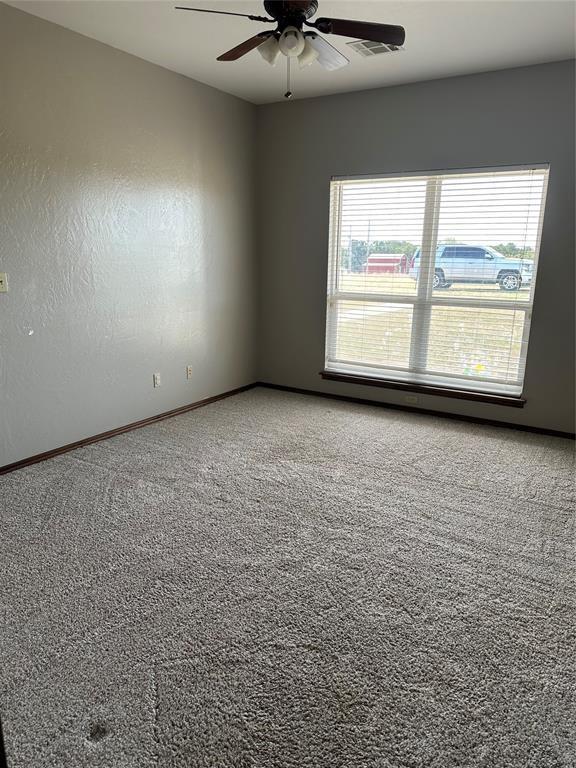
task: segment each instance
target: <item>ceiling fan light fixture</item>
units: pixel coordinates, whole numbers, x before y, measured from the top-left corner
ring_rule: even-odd
[[[257,49],[260,54],[265,61],[272,66],[275,66],[279,57],[281,52],[277,38],[273,35],[270,35]]]
[[[289,26],[284,29],[281,35],[278,43],[281,52],[286,56],[290,58],[297,57],[302,53],[305,47],[305,43],[304,34],[295,27]]]
[[[308,37],[306,37],[304,47],[301,54],[298,56],[298,60],[300,68],[302,69],[311,64],[318,59],[319,55],[319,51],[314,48],[310,41]]]
[[[241,17],[254,21],[276,25],[275,29],[259,32],[217,57],[217,61],[226,62],[237,61],[256,49],[267,63],[274,67],[281,53],[286,57],[287,85],[286,97],[291,98],[290,84],[291,59],[297,59],[301,69],[316,61],[326,71],[336,70],[349,64],[349,59],[327,40],[324,35],[352,38],[354,42],[347,43],[364,55],[401,50],[405,40],[405,29],[398,25],[375,22],[326,17],[312,19],[318,11],[319,0],[264,0],[264,7],[267,15],[263,16],[216,9],[176,6],[177,10]],[[304,26],[311,27],[314,31],[303,31]]]

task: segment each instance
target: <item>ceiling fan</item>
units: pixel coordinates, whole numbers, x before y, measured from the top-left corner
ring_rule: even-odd
[[[287,58],[288,88],[286,98],[292,97],[289,84],[291,59],[297,59],[301,68],[316,61],[326,70],[336,70],[348,64],[349,60],[318,33],[337,35],[370,41],[398,47],[403,45],[406,31],[401,26],[351,20],[320,17],[310,22],[318,10],[318,0],[266,0],[263,4],[268,16],[262,16],[215,10],[177,6],[177,10],[182,10],[244,17],[254,21],[277,24],[276,29],[262,31],[218,57],[217,61],[235,61],[256,48],[266,62],[274,66],[282,53]],[[304,31],[304,26],[311,27],[312,31]]]

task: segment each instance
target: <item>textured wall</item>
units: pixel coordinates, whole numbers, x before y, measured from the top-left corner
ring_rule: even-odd
[[[0,3],[0,270],[9,274],[10,293],[0,295],[0,465],[248,383],[254,379],[252,338],[254,295],[252,229],[253,106]],[[152,373],[162,373],[162,387],[152,388]],[[185,380],[185,365],[194,365],[193,381]]]
[[[574,66],[572,61],[261,107],[257,111],[259,172],[258,193],[261,306],[259,375],[264,381],[402,404],[403,392],[322,381],[317,374],[323,368],[328,239],[329,183],[331,176],[550,162],[551,171],[525,383],[526,406],[523,410],[443,398],[420,396],[421,407],[566,431],[574,431]]]

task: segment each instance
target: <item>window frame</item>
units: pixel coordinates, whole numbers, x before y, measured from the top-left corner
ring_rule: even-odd
[[[522,408],[526,401],[523,393],[527,358],[527,353],[521,358],[518,379],[522,391],[513,393],[510,382],[468,375],[462,387],[463,376],[431,371],[426,368],[433,307],[461,307],[473,309],[493,309],[524,313],[523,344],[527,345],[531,325],[535,285],[537,280],[543,221],[545,211],[550,168],[549,162],[525,165],[501,166],[346,176],[331,177],[328,283],[326,310],[325,365],[320,375],[326,379],[474,400],[478,400]],[[539,221],[529,296],[523,300],[473,299],[433,295],[433,279],[437,256],[442,182],[445,177],[455,175],[526,172],[531,171],[545,171]],[[360,182],[395,178],[419,178],[426,181],[422,237],[418,248],[419,260],[419,277],[414,294],[382,294],[339,291],[340,259],[333,256],[341,252],[341,238],[342,186],[334,183],[345,181]],[[412,306],[412,321],[408,368],[339,360],[329,360],[329,349],[335,349],[335,336],[338,331],[338,321],[331,321],[331,313],[337,311],[338,302],[345,300],[359,302],[394,303]],[[381,371],[381,375],[371,375],[370,368]],[[386,371],[395,372],[393,377],[386,377]],[[439,379],[439,383],[429,381],[435,377]]]

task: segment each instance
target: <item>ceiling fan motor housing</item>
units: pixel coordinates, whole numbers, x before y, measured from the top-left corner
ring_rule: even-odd
[[[304,22],[316,13],[318,9],[318,0],[265,0],[264,5],[266,11],[278,24],[278,29],[281,33],[286,27],[291,26],[301,29]]]

